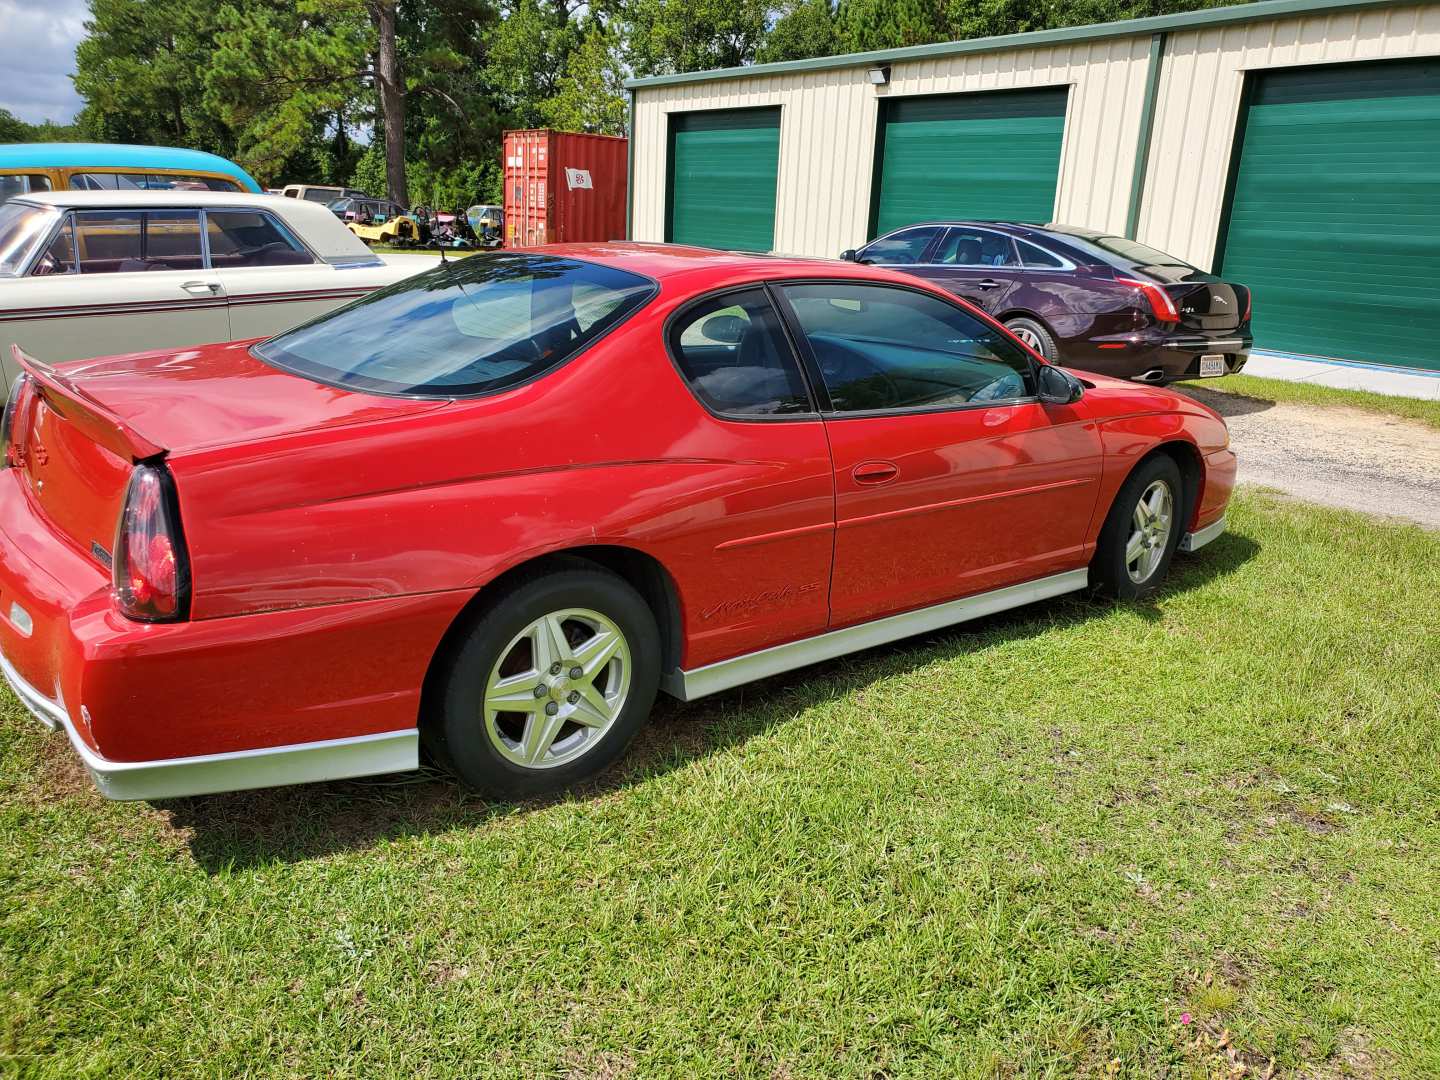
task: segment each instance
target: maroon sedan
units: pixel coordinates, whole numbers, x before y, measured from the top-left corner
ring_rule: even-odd
[[[1244,367],[1252,344],[1249,288],[1223,280],[1162,252],[1131,240],[1077,227],[990,222],[946,222],[911,225],[882,236],[861,249],[842,252],[842,259],[895,268],[925,279],[978,305],[1048,360],[1117,377],[1155,384],[1236,373]]]

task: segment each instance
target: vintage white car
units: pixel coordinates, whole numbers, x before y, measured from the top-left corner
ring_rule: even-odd
[[[208,191],[72,191],[23,194],[0,205],[0,354],[6,387],[15,373],[11,345],[49,363],[120,353],[270,336],[382,287],[437,264],[433,255],[378,256],[323,205],[292,198]]]

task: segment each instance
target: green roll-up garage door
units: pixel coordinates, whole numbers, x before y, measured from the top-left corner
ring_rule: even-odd
[[[877,181],[872,214],[872,237],[913,222],[942,219],[1003,220],[1046,222],[1053,218],[1068,88],[889,99],[882,104],[877,154]]]
[[[669,168],[666,239],[673,242],[735,250],[768,251],[773,248],[779,144],[780,108],[675,113],[670,117]]]
[[[1440,59],[1281,70],[1253,76],[1217,264],[1225,276],[1253,287],[1256,345],[1297,353],[1440,369]]]

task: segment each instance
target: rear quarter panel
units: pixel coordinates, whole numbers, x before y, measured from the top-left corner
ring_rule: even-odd
[[[172,458],[194,574],[196,619],[481,586],[511,567],[546,553],[601,543],[649,553],[669,571],[679,595],[688,667],[815,632],[826,624],[833,523],[832,479],[825,434],[819,420],[746,424],[716,419],[698,405],[661,349],[661,321],[673,305],[661,298],[604,340],[547,377],[494,397],[458,402],[422,417],[366,424],[362,431],[310,433]]]

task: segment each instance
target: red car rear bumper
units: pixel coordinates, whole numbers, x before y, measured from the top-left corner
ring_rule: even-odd
[[[0,671],[32,713],[49,726],[64,729],[103,794],[115,799],[150,799],[397,771],[417,766],[419,689],[438,642],[470,594],[447,592],[170,624],[140,624],[118,614],[110,600],[108,576],[98,564],[50,530],[12,474],[0,472]]]

